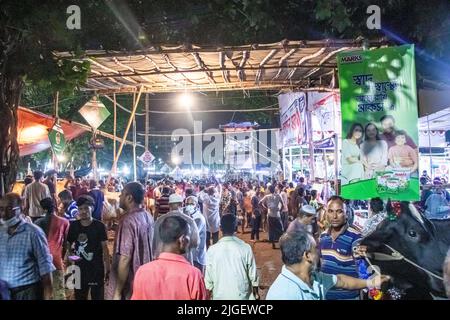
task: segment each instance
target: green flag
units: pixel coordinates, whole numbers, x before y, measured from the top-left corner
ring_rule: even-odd
[[[341,100],[342,123],[341,196],[347,199],[363,200],[378,197],[395,200],[419,200],[418,165],[418,116],[414,51],[413,44],[365,51],[355,51],[338,54],[339,81]]]
[[[59,124],[55,124],[48,134],[49,141],[53,152],[57,158],[60,158],[63,154],[66,144],[64,133],[62,128]]]

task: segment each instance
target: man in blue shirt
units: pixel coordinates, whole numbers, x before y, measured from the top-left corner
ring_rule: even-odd
[[[334,275],[326,274],[322,272],[316,272],[319,256],[315,240],[312,235],[303,229],[298,229],[294,231],[285,233],[280,240],[280,247],[282,254],[282,258],[284,265],[280,274],[273,283],[268,292],[266,298],[268,300],[324,300],[327,293],[331,288],[343,288],[349,290],[358,290],[372,285],[371,280],[365,280],[347,276],[342,274]],[[382,275],[379,280],[381,284],[389,279],[389,277]]]
[[[22,203],[21,197],[17,194],[13,193],[9,193],[0,199],[0,280],[7,282],[12,300],[40,300],[44,299],[48,300],[52,299],[52,273],[55,269],[44,232],[38,227],[32,224],[27,223],[20,218]]]
[[[360,233],[349,225],[344,200],[338,196],[332,196],[327,203],[326,216],[330,226],[326,231],[321,234],[319,246],[320,252],[321,266],[320,271],[329,274],[344,274],[353,277],[358,277],[357,267],[353,255],[352,248],[357,245],[358,241],[361,237]],[[333,289],[328,292],[326,300],[334,300],[359,299],[359,290],[354,290]]]

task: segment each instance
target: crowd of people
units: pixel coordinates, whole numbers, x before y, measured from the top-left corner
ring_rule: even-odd
[[[237,235],[250,232],[251,242],[269,241],[273,249],[281,251],[283,266],[280,274],[270,288],[265,299],[309,300],[330,299],[361,299],[361,289],[367,288],[367,281],[358,273],[356,249],[367,230],[359,230],[352,226],[352,203],[337,196],[333,182],[308,182],[302,177],[295,183],[271,179],[265,182],[243,180],[220,182],[216,178],[187,182],[169,180],[122,183],[118,180],[108,183],[69,177],[61,191],[57,192],[56,172],[43,173],[36,170],[33,179],[26,179],[22,194],[8,193],[0,201],[0,288],[7,288],[3,296],[12,299],[67,299],[72,289],[75,300],[122,300],[185,299],[189,300],[220,299],[243,300],[260,298],[258,273],[252,247]],[[106,192],[120,192],[118,203],[120,213],[115,224],[105,224]],[[369,207],[371,215],[367,225],[375,225],[387,216],[384,202],[379,198],[370,200]],[[432,191],[422,199],[425,206],[434,206]],[[114,233],[112,249],[108,247],[108,232]],[[389,277],[381,276],[381,282],[388,281]]]

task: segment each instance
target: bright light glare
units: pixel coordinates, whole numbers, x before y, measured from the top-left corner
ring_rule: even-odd
[[[180,158],[177,156],[173,156],[172,159],[172,163],[176,165],[178,165],[180,162]]]
[[[37,125],[32,127],[28,127],[20,131],[19,132],[19,140],[23,141],[24,143],[26,142],[38,140],[40,137],[45,136],[48,134],[47,129],[45,126]]]
[[[66,161],[66,157],[64,155],[61,155],[57,156],[57,158],[58,162],[62,162]]]
[[[124,175],[128,175],[130,172],[130,168],[129,170],[128,166],[125,165],[123,168],[122,173],[123,171]]]
[[[182,107],[184,107],[188,109],[192,108],[194,104],[194,96],[189,93],[184,93],[180,95],[179,95],[177,99],[178,101],[178,105]]]

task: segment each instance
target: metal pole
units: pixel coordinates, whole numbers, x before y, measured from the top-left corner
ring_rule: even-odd
[[[119,147],[119,149],[117,155],[116,155],[114,160],[113,167],[117,165],[118,160],[120,156],[124,146],[126,138],[128,134],[135,115],[137,108],[138,103],[140,99],[143,89],[142,85],[139,90],[138,96],[135,103],[134,104],[133,108],[132,113],[130,116],[127,126],[125,131],[124,136]]]

